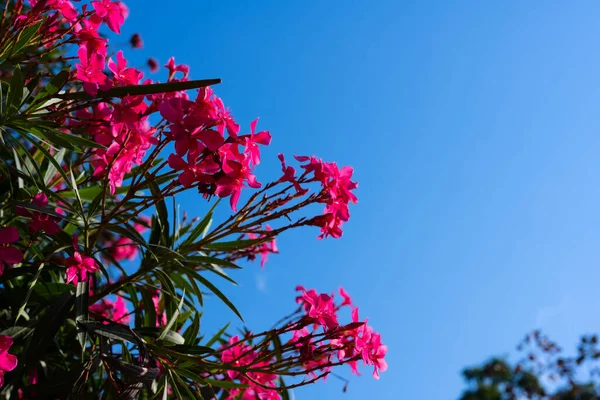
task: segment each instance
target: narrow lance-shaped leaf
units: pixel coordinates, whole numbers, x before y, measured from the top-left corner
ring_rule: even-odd
[[[21,104],[23,94],[23,90],[24,86],[22,73],[20,68],[18,65],[14,70],[12,76],[10,80],[6,102],[6,107],[5,116],[11,117],[19,108]]]
[[[89,292],[88,282],[84,281],[77,283],[76,292],[76,299],[75,303],[76,309],[76,323],[83,322],[88,320]],[[86,332],[81,325],[76,326],[78,330],[77,334],[77,338],[81,347],[83,352],[85,350]]]
[[[84,92],[68,93],[59,96],[64,99],[82,100],[120,97],[142,95],[146,95],[196,89],[221,83],[221,79],[207,79],[205,80],[196,80],[177,82],[173,82],[153,84],[115,87],[105,91],[99,90],[95,97]]]
[[[161,340],[165,337],[167,333],[173,326],[176,322],[179,315],[184,302],[185,296],[185,290],[184,290],[177,308],[175,312],[170,319],[158,338],[160,340]]]

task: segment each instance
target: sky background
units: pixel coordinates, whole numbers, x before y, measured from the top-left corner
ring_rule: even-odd
[[[376,382],[367,370],[362,378],[352,377],[347,393],[342,393],[343,382],[331,377],[327,382],[294,391],[296,399],[457,399],[463,387],[460,370],[494,355],[513,355],[516,344],[530,329],[541,328],[571,350],[579,334],[598,331],[600,236],[600,3],[593,1],[564,2],[558,1],[336,1],[181,1],[127,0],[131,14],[124,27],[123,41],[136,31],[142,34],[146,48],[125,54],[142,66],[146,56],[156,57],[163,65],[172,54],[178,63],[190,64],[192,79],[222,77],[223,83],[215,88],[247,132],[250,121],[260,116],[259,128],[271,130],[273,139],[256,174],[265,183],[280,174],[276,153],[316,155],[355,168],[359,200],[340,240],[316,241],[317,228],[287,233],[277,241],[282,254],[272,257],[263,272],[257,263],[234,275],[240,286],[217,282],[240,309],[251,329],[265,328],[294,309],[294,287],[298,284],[328,292],[344,286],[389,347],[389,370]],[[202,331],[209,335],[234,316],[217,301],[208,302]],[[177,200],[191,216],[203,215],[207,206],[191,193]],[[339,372],[349,377],[349,368]]]

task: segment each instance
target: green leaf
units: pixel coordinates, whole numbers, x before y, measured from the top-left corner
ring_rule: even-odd
[[[19,326],[14,326],[6,329],[2,331],[0,331],[0,335],[4,335],[9,336],[16,338],[26,334],[31,331],[31,328],[27,327]]]
[[[6,104],[6,110],[5,114],[9,117],[16,113],[20,107],[22,100],[24,84],[23,81],[23,76],[18,65],[13,71],[13,75],[10,80],[7,97]]]
[[[53,164],[56,169],[61,175],[66,185],[71,185],[70,180],[60,165],[56,161],[52,155],[38,142],[29,138],[28,134],[23,132],[19,131],[23,137],[31,143],[43,154],[45,158],[49,160],[49,162]]]
[[[39,359],[43,358],[47,349],[52,342],[56,334],[64,322],[73,305],[74,297],[71,292],[66,292],[49,305],[44,315],[38,322],[30,342],[28,346],[25,358],[28,365],[35,365]]]
[[[145,95],[178,91],[195,89],[209,86],[221,83],[221,79],[207,79],[205,80],[197,80],[177,82],[173,82],[154,84],[127,86],[114,87],[106,91],[99,90],[96,96],[91,96],[85,92],[67,93],[61,96],[63,99],[78,99],[85,100],[97,98],[104,98],[121,97],[139,95]]]
[[[176,295],[176,291],[171,278],[163,271],[159,269],[154,269],[154,274],[158,279],[161,283],[162,286],[161,290],[163,294],[164,307],[168,317],[172,316],[175,312],[175,308],[174,299]]]
[[[188,354],[206,354],[213,353],[216,351],[215,350],[209,347],[204,346],[184,345],[176,345],[174,346],[168,346],[168,348],[175,351],[179,353]]]
[[[142,296],[143,307],[144,309],[144,325],[149,326],[156,325],[156,319],[157,319],[155,307],[152,298],[152,294],[148,290],[142,289],[140,292]],[[136,323],[137,325],[137,318]]]
[[[41,26],[44,21],[42,20],[33,25],[30,26],[21,31],[16,42],[14,46],[11,50],[9,57],[13,57],[19,53],[23,48],[29,45],[31,40],[35,37]]]
[[[177,321],[177,319],[181,311],[181,309],[183,305],[185,297],[185,291],[184,289],[180,300],[180,301],[176,310],[167,324],[164,328],[161,334],[159,335],[158,340],[163,340],[167,333],[167,332],[171,330],[171,329]]]
[[[58,296],[70,291],[73,286],[68,284],[63,283],[47,282],[40,282],[33,287],[33,291],[36,296],[38,296],[47,301],[54,297]]]
[[[86,218],[82,200],[81,199],[77,186],[77,181],[76,183],[75,177],[72,170],[70,166],[69,165],[69,170],[71,178],[71,187],[72,187],[77,199],[81,213],[80,215],[85,219]],[[87,222],[85,225],[87,226]]]
[[[222,340],[221,339],[221,338],[228,328],[230,324],[231,323],[228,323],[216,333],[205,345],[206,347],[210,347],[218,341]]]
[[[98,196],[102,196],[103,186],[90,186],[83,188],[79,188],[79,195],[82,201],[90,202],[94,200]],[[76,194],[73,190],[61,192],[62,195],[67,198],[76,198]],[[116,189],[116,194],[121,194],[126,193],[129,189],[129,187],[121,187]]]
[[[45,264],[41,263],[36,272],[36,274],[33,279],[30,283],[26,296],[23,303],[19,309],[17,316],[15,320],[15,325],[19,318],[20,316],[25,314],[25,309],[29,300],[29,299],[38,280],[42,270],[43,270]]]
[[[162,400],[168,400],[169,389],[168,380],[166,376],[165,375],[164,387],[163,391]]]
[[[16,149],[14,147],[12,150],[13,152],[15,167],[19,172],[24,173],[21,163],[20,157]],[[24,183],[23,179],[19,176],[17,180],[17,185],[20,190],[24,187]]]
[[[157,199],[155,206],[157,212],[160,232],[160,236],[163,240],[158,243],[163,243],[166,247],[170,247],[170,234],[168,214],[167,208],[163,198],[162,194],[158,185],[154,182],[149,182],[148,186],[151,192],[155,199]]]
[[[102,149],[106,147],[91,140],[87,139],[75,134],[68,134],[55,130],[51,131],[52,137],[58,137],[68,142],[72,145],[76,145],[80,147],[84,150],[90,148],[100,148]]]
[[[61,70],[57,75],[53,76],[47,84],[42,88],[29,105],[28,109],[33,110],[37,109],[41,106],[43,101],[58,93],[64,86],[68,82],[69,76],[68,70]]]
[[[76,323],[83,322],[88,320],[89,292],[88,282],[81,281],[77,283],[76,292],[75,306],[76,312]],[[77,338],[81,347],[83,352],[85,349],[85,344],[87,337],[86,331],[79,325],[77,327]]]
[[[143,327],[141,328],[137,328],[133,331],[141,335],[151,337],[158,339],[162,335],[164,330],[163,328],[147,327]],[[185,343],[184,338],[178,333],[174,331],[169,330],[162,339],[163,341],[175,344],[181,345]]]
[[[290,396],[288,390],[286,389],[284,389],[279,392],[282,398],[282,400],[290,400]],[[285,384],[282,377],[280,375],[279,380],[279,386],[281,387],[285,387]]]
[[[178,387],[182,389],[186,394],[187,392],[187,396],[178,397],[178,398],[187,399],[199,399],[198,395],[194,392],[193,393],[189,387],[175,371],[169,371],[171,375],[171,377],[175,379],[176,385],[175,383],[174,387]]]
[[[180,246],[181,248],[185,248],[192,244],[198,237],[205,235],[206,231],[210,226],[212,219],[214,210],[219,203],[221,199],[219,198],[212,206],[211,208],[204,217],[193,229],[188,236]]]
[[[193,320],[189,327],[186,329],[183,335],[186,344],[190,345],[194,344],[199,332],[200,328],[200,313],[196,312]]]
[[[153,380],[157,377],[160,371],[159,368],[144,367],[120,361],[116,359],[109,357],[104,357],[103,361],[110,365],[110,367],[115,369],[130,377],[134,382],[141,382],[147,384],[151,384]]]
[[[195,373],[187,369],[183,368],[177,368],[176,371],[180,374],[186,378],[190,379],[192,382],[200,384],[206,384],[206,381],[201,377]]]
[[[241,384],[229,381],[224,381],[207,378],[205,378],[206,383],[212,386],[229,389],[246,388],[250,387],[247,385]]]
[[[135,336],[130,330],[127,326],[115,323],[107,325],[99,322],[79,322],[78,325],[82,326],[87,332],[109,338],[109,339],[125,341],[137,344],[139,345],[140,339]]]
[[[229,299],[215,286],[208,280],[202,276],[197,272],[186,267],[184,267],[187,273],[193,274],[193,277],[206,287],[212,292],[220,299],[239,317],[242,322],[244,321],[241,315],[237,309]]]
[[[270,336],[271,341],[272,340],[275,352],[276,358],[278,362],[282,362],[282,346],[281,341],[278,334],[277,334],[273,332]]]
[[[187,256],[185,260],[198,265],[214,264],[225,267],[236,269],[242,269],[239,266],[227,260],[221,259],[217,257],[201,256]]]
[[[46,172],[43,179],[45,185],[49,185],[55,174],[56,174],[57,170],[55,166],[56,164],[60,165],[63,161],[66,152],[66,148],[61,148],[53,157],[56,162],[57,163],[53,163],[49,162]]]

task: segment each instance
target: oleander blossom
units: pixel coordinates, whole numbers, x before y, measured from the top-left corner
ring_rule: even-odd
[[[17,214],[26,218],[30,219],[29,226],[32,232],[42,232],[48,235],[53,235],[62,231],[58,224],[60,222],[60,218],[50,215],[50,214],[56,211],[48,207],[48,197],[43,193],[39,193],[34,196],[31,203],[42,211],[31,210],[21,207],[17,207]]]
[[[118,262],[135,260],[139,254],[139,248],[131,238],[126,236],[119,236],[113,240],[108,241],[107,245],[109,248],[108,252],[113,259]],[[148,217],[142,216],[137,223],[133,224],[133,229],[139,234],[146,232],[149,228],[151,221]]]
[[[353,306],[353,302],[345,289],[340,288],[339,292],[343,301],[337,305],[334,294],[320,294],[313,289],[308,290],[299,285],[297,289],[300,293],[296,301],[301,305],[307,319],[306,323],[313,326],[312,332],[321,329],[331,337],[330,345],[337,349],[338,360],[349,364],[353,373],[359,374],[356,362],[361,359],[365,365],[373,366],[373,375],[374,379],[380,379],[380,372],[387,371],[387,364],[385,358],[387,351],[387,346],[383,345],[380,334],[374,331],[372,327],[367,325],[368,320],[360,321],[358,315],[358,308]],[[342,327],[338,321],[338,313],[344,307],[350,307],[352,311],[352,323]],[[311,336],[306,327],[294,333],[293,341],[301,343]],[[308,354],[315,354],[316,350],[311,347]],[[312,358],[308,357],[309,361],[314,362]],[[304,349],[304,345],[300,347]]]
[[[23,259],[23,253],[11,244],[18,242],[20,238],[17,228],[10,226],[0,230],[0,275],[2,275],[5,267],[10,267],[21,262]]]
[[[9,349],[13,344],[13,338],[10,336],[0,335],[0,388],[4,386],[4,374],[11,371],[15,369],[18,363],[17,357],[15,355],[8,353]]]
[[[297,376],[305,375],[304,381],[310,383],[327,378],[335,366],[348,365],[352,374],[360,375],[359,362],[373,368],[373,378],[380,379],[380,373],[387,369],[385,358],[388,349],[382,343],[380,334],[367,324],[367,320],[359,321],[358,310],[347,291],[343,288],[338,289],[340,300],[335,293],[327,294],[297,286],[299,294],[296,300],[300,305],[300,311],[290,318],[286,324],[264,333],[255,335],[248,331],[245,336],[232,336],[227,343],[221,345],[219,351],[224,373],[221,379],[248,386],[230,391],[228,399],[279,399],[279,393],[274,389],[279,366],[294,366],[291,370]],[[271,338],[289,335],[289,340],[279,343],[272,353],[265,344],[274,343]],[[346,310],[350,310],[351,322],[340,322],[348,319]],[[260,337],[266,337],[266,342],[256,341]],[[273,359],[277,351],[281,352],[278,359]]]
[[[86,256],[79,252],[78,239],[78,235],[73,235],[73,255],[66,259],[64,263],[67,268],[66,273],[66,283],[73,283],[75,286],[79,281],[86,282],[88,279],[88,274],[96,272],[99,268],[95,261],[92,257]]]
[[[131,319],[125,301],[121,296],[117,296],[115,300],[105,298],[94,304],[89,307],[89,310],[98,314],[105,318],[113,321],[118,323],[127,324],[129,323]]]

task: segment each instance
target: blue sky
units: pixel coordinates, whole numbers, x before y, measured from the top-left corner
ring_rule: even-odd
[[[280,173],[276,153],[315,155],[355,168],[359,199],[341,240],[316,241],[317,230],[306,229],[284,235],[279,241],[281,254],[272,258],[263,272],[257,263],[235,275],[241,287],[219,286],[238,304],[249,326],[258,331],[292,310],[296,283],[328,292],[344,285],[389,347],[389,369],[378,382],[366,375],[352,380],[347,394],[342,392],[343,383],[335,379],[295,391],[296,399],[454,399],[463,387],[459,370],[492,355],[511,354],[520,338],[530,329],[541,328],[570,349],[579,334],[598,330],[597,316],[600,303],[595,282],[600,278],[600,134],[600,4],[592,1],[410,2],[387,0],[370,1],[182,1],[128,0],[131,14],[124,27],[124,35],[141,32],[146,48],[127,54],[142,64],[145,56],[157,57],[162,65],[170,55],[189,65],[194,79],[220,77],[224,82],[215,89],[244,127],[259,115],[259,127],[270,130],[274,139],[256,173],[264,183]],[[204,333],[235,317],[215,301],[207,304]],[[192,216],[202,214],[204,207],[195,195],[186,195],[178,200]]]

